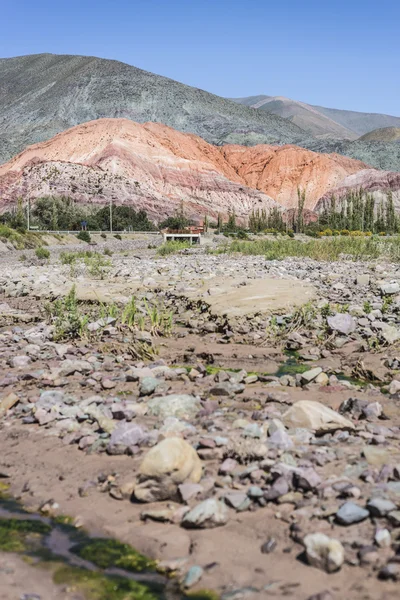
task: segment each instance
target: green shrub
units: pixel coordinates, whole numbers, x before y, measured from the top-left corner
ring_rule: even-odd
[[[77,236],[78,239],[85,242],[90,243],[91,241],[91,237],[89,232],[87,231],[80,231]]]
[[[115,239],[120,240],[122,240],[122,236],[118,233],[114,235]]]
[[[175,254],[181,250],[191,247],[191,246],[188,242],[180,241],[168,241],[158,247],[157,252],[158,255],[163,256],[171,254]]]
[[[103,252],[104,254],[104,255],[108,256],[112,256],[112,252],[109,248],[105,248]]]
[[[287,233],[290,238],[294,238],[295,236],[294,232],[292,231],[294,230],[288,230],[288,232]]]
[[[48,260],[50,257],[50,251],[47,249],[42,247],[38,247],[35,251],[35,254],[38,259],[43,260]]]
[[[345,230],[341,230],[340,234],[343,236],[349,236],[350,234],[349,230],[343,229]]]
[[[101,233],[101,237],[104,239],[107,239],[107,235],[105,233]]]

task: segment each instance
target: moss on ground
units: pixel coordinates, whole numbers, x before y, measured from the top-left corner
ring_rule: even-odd
[[[112,539],[102,538],[96,538],[78,544],[70,550],[80,557],[91,562],[102,569],[113,567],[117,567],[132,572],[140,572],[146,570],[154,570],[156,567],[156,563],[138,552],[131,546]]]

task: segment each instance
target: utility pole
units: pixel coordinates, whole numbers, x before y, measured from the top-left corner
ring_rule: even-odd
[[[27,210],[27,229],[29,232],[30,228],[30,200],[28,197]]]
[[[112,229],[113,225],[112,220],[112,198],[110,198],[110,233],[112,233]]]

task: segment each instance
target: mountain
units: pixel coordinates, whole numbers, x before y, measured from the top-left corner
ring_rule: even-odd
[[[256,96],[242,99],[235,99],[240,103],[284,118],[297,125],[305,131],[316,137],[331,137],[345,139],[355,139],[358,137],[356,133],[348,129],[322,113],[312,106],[298,101],[283,97]]]
[[[275,97],[262,95],[243,98],[237,98],[232,100],[246,106],[256,108],[266,112],[280,116],[296,124],[307,132],[316,137],[327,136],[344,139],[354,139],[375,129],[389,127],[400,127],[400,117],[381,114],[359,112],[335,109],[312,105],[283,97]]]
[[[127,204],[137,209],[143,209],[156,221],[173,214],[183,200],[186,212],[192,218],[202,217],[206,214],[216,217],[219,211],[226,216],[233,207],[239,218],[247,217],[253,207],[268,209],[276,204],[270,197],[247,186],[225,159],[219,148],[209,144],[195,135],[184,134],[164,125],[153,123],[139,124],[126,119],[99,119],[75,127],[59,134],[48,141],[33,145],[0,167],[0,187],[1,209],[5,210],[20,197],[33,199],[51,195],[60,196],[65,195],[83,204],[107,204],[111,201],[117,204]]]
[[[388,127],[386,128],[382,128],[374,130],[366,134],[359,138],[360,141],[364,141],[366,142],[373,141],[392,142],[396,142],[400,143],[400,127]]]
[[[164,125],[155,123],[139,124],[127,119],[98,119],[72,128],[46,141],[31,146],[0,167],[0,186],[1,210],[5,210],[20,197],[33,199],[49,195],[68,196],[84,204],[128,204],[137,209],[143,209],[156,221],[175,212],[182,200],[188,214],[194,219],[209,214],[215,218],[219,212],[226,216],[230,210],[235,210],[239,219],[246,219],[253,208],[268,209],[278,204],[287,208],[297,205],[297,187],[306,190],[307,208],[313,208],[320,197],[336,186],[349,175],[366,168],[366,164],[338,155],[318,154],[292,145],[278,146],[265,145],[246,147],[235,145],[215,146],[192,134],[185,134]]]
[[[127,118],[140,123],[150,121],[163,123],[180,131],[195,133],[214,145],[229,142],[254,144],[260,141],[264,143],[287,143],[300,142],[308,137],[298,126],[275,115],[257,111],[209,93],[139,69],[117,61],[83,56],[41,54],[0,59],[0,163],[7,160],[30,144],[49,139],[58,133],[78,124],[100,118]]]

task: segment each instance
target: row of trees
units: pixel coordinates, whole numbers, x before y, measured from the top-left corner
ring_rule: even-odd
[[[75,202],[67,197],[46,197],[37,200],[31,212],[31,224],[42,229],[57,231],[64,230],[78,231],[84,228],[91,230],[110,230],[110,208],[106,206],[101,208],[84,206]],[[135,211],[131,206],[112,206],[112,230],[117,231],[129,230],[144,231],[151,231],[156,229],[155,225],[149,220],[144,210]],[[27,227],[27,212],[19,199],[16,209],[12,212],[4,213],[1,217],[2,222],[14,228],[18,229]]]
[[[350,191],[345,198],[341,199],[339,205],[334,195],[331,199],[330,202],[319,215],[318,224],[321,230],[327,227],[332,230],[369,231],[375,233],[383,232],[392,233],[396,233],[400,232],[400,217],[396,214],[394,205],[392,192],[388,191],[386,199],[376,204],[372,195],[360,190],[358,191]]]

